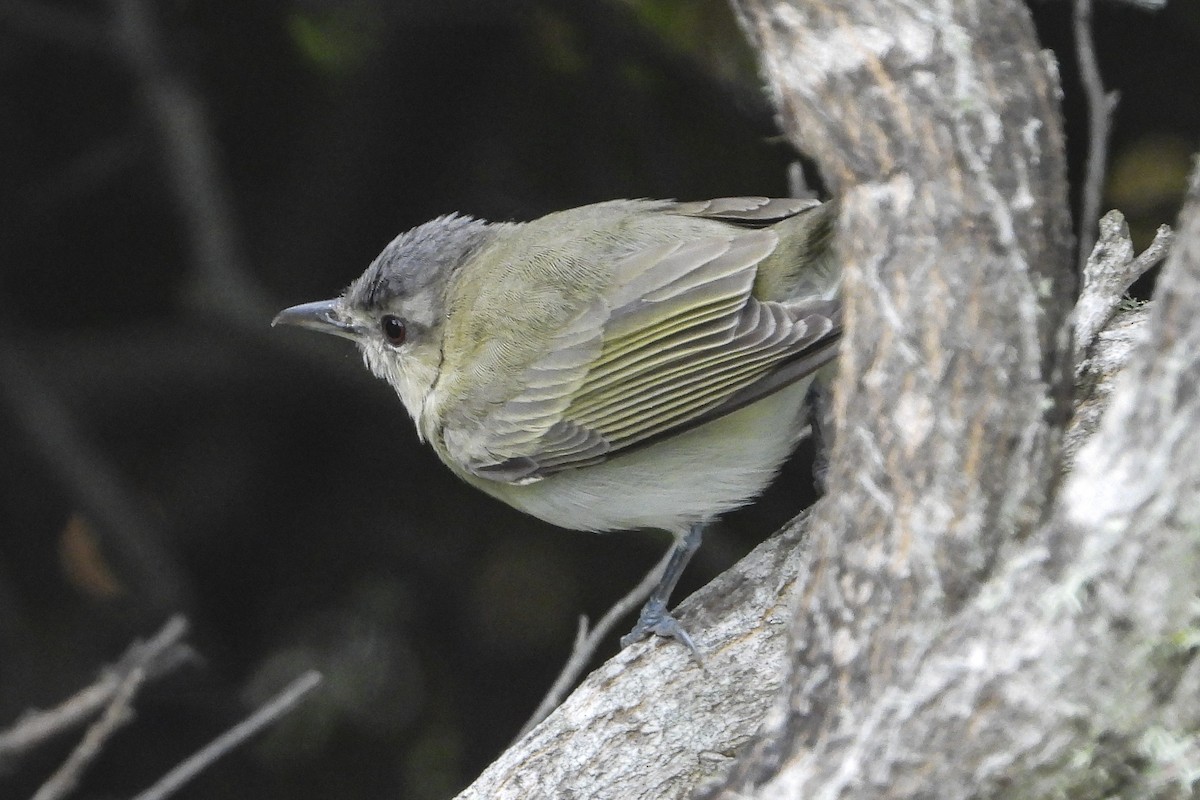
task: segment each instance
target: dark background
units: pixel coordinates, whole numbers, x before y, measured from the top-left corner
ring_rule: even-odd
[[[534,0],[115,2],[0,2],[0,730],[27,708],[52,706],[88,682],[135,637],[150,635],[172,611],[189,616],[197,659],[139,695],[136,720],[111,742],[76,796],[109,797],[133,794],[308,667],[326,674],[323,687],[273,731],[205,773],[179,797],[446,797],[463,786],[510,741],[567,656],[578,615],[597,618],[654,563],[668,542],[660,533],[566,533],[520,515],[461,485],[422,447],[392,390],[368,376],[349,343],[267,326],[278,308],[336,295],[397,232],[453,209],[493,219],[521,219],[601,199],[787,193],[786,168],[797,157],[778,137],[749,53],[723,3],[682,0]],[[1121,92],[1105,208],[1121,206],[1143,246],[1158,222],[1173,221],[1200,128],[1200,2],[1176,0],[1157,16],[1103,4],[1097,10],[1097,44],[1106,83]],[[707,581],[813,498],[803,449],[765,500],[731,517],[701,550],[677,597]],[[1086,128],[1073,62],[1067,3],[1033,4],[1043,42],[1060,55],[1074,183],[1082,169]],[[75,742],[67,736],[0,770],[0,797],[28,797]]]

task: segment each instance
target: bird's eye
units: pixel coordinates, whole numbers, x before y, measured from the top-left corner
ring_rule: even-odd
[[[388,343],[393,346],[399,346],[403,344],[406,338],[406,327],[404,321],[395,315],[387,315],[381,318],[381,329],[384,336]]]

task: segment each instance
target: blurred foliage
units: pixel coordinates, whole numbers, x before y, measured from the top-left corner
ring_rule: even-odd
[[[1172,218],[1185,191],[1187,178],[1192,169],[1198,143],[1178,135],[1153,132],[1139,137],[1129,142],[1115,154],[1105,194],[1110,206],[1122,210],[1131,220],[1130,230],[1136,247],[1142,249],[1150,243],[1159,224]]]
[[[285,17],[285,24],[290,38],[301,55],[320,71],[336,76],[351,73],[365,66],[383,44],[377,35],[385,29],[381,23],[380,10],[376,5],[366,2],[351,2],[317,11],[294,10]]]
[[[544,7],[537,7],[531,17],[531,33],[536,39],[536,46],[549,70],[567,75],[577,74],[587,69],[588,65],[577,31],[571,21],[555,9]]]
[[[754,53],[738,29],[731,8],[725,2],[689,2],[685,0],[618,0],[633,12],[635,19],[671,50],[685,55],[724,80],[741,83],[754,81],[757,72],[757,64]]]
[[[113,6],[98,0],[0,6],[0,335],[55,425],[31,426],[11,401],[0,416],[0,728],[31,706],[51,706],[92,679],[98,669],[175,610],[192,618],[202,659],[139,697],[136,722],[107,748],[79,796],[130,796],[306,668],[324,671],[326,684],[270,733],[209,771],[181,798],[444,798],[465,784],[507,743],[550,684],[569,649],[578,615],[599,616],[657,560],[666,538],[640,532],[593,536],[559,531],[518,514],[459,484],[420,444],[391,390],[368,376],[346,344],[267,328],[273,309],[337,294],[396,232],[450,210],[509,220],[612,197],[705,197],[786,192],[785,168],[798,156],[779,141],[749,52],[725,3],[712,0],[226,0],[145,4],[167,80],[195,97],[215,140],[220,182],[231,200],[235,239],[272,306],[250,325],[185,300],[194,260],[190,220],[171,186],[181,178],[143,80],[101,30]],[[1199,3],[1176,0],[1157,18],[1115,6],[1098,5],[1098,42],[1105,78],[1123,94],[1115,125],[1108,203],[1123,207],[1136,231],[1173,219],[1200,122],[1196,100]],[[678,596],[705,582],[811,499],[811,478],[802,453],[762,501],[732,516],[705,543]],[[0,777],[0,797],[28,797],[70,746],[58,741]],[[1062,60],[1072,174],[1082,170],[1084,118],[1071,60]],[[1069,4],[1033,5],[1046,46],[1070,54]],[[133,510],[124,517],[96,497],[99,486]],[[138,568],[139,548],[158,557],[159,571]],[[138,531],[117,523],[133,515]]]

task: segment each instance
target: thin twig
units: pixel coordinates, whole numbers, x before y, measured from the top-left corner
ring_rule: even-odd
[[[188,629],[187,620],[181,616],[174,616],[168,620],[151,640],[133,643],[115,665],[106,668],[95,682],[51,710],[28,712],[9,729],[0,733],[0,763],[17,758],[46,740],[82,724],[112,700],[128,673],[136,667],[144,670],[148,678],[154,678],[179,665],[190,651],[180,642]]]
[[[168,620],[152,639],[131,645],[117,665],[106,670],[98,681],[53,710],[26,715],[19,723],[0,737],[0,756],[18,755],[51,737],[81,723],[104,705],[104,713],[91,726],[65,761],[42,785],[33,800],[57,800],[67,795],[77,786],[84,772],[102,750],[106,741],[133,717],[131,702],[145,681],[166,671],[182,661],[181,640],[188,628],[186,620],[178,615]]]
[[[60,800],[77,787],[84,771],[101,752],[106,741],[119,729],[134,718],[131,702],[146,678],[146,670],[136,666],[123,677],[101,717],[91,725],[85,735],[60,767],[37,791],[32,800]]]
[[[571,655],[553,684],[539,705],[518,733],[514,742],[520,739],[551,713],[558,706],[569,689],[573,686],[604,638],[622,618],[640,606],[653,590],[666,567],[671,554],[669,550],[638,584],[611,607],[589,633],[586,617],[581,617]]]
[[[322,679],[320,673],[310,670],[294,680],[270,701],[259,708],[243,721],[219,736],[203,748],[171,770],[152,786],[136,796],[133,800],[162,800],[172,794],[209,766],[248,739],[290,711],[305,695],[316,687]]]
[[[1155,237],[1149,246],[1130,263],[1128,272],[1132,279],[1126,289],[1133,285],[1133,282],[1166,259],[1174,240],[1174,233],[1170,226],[1163,224],[1158,227]]]
[[[84,723],[109,702],[120,684],[120,675],[114,672],[107,671],[99,679],[53,709],[27,712],[9,729],[0,734],[0,764],[19,758],[22,754],[49,739]]]
[[[1092,0],[1074,0],[1073,29],[1077,61],[1084,90],[1088,111],[1088,150],[1078,232],[1079,244],[1079,266],[1081,270],[1085,266],[1096,239],[1096,229],[1102,197],[1111,120],[1118,98],[1118,92],[1106,93],[1098,66],[1092,33]]]

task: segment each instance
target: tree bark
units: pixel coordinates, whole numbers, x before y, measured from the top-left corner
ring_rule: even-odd
[[[923,649],[918,660],[882,657],[876,676],[886,676],[887,686],[863,703],[852,697],[841,703],[821,738],[803,739],[812,718],[802,718],[804,661],[798,658],[789,682],[793,692],[780,718],[714,797],[882,797],[1111,798],[1192,797],[1200,775],[1200,605],[1200,428],[1200,174],[1195,174],[1182,229],[1149,312],[1133,310],[1110,326],[1097,357],[1104,362],[1125,350],[1130,318],[1147,320],[1114,387],[1096,390],[1112,399],[1099,430],[1084,446],[1051,518],[1028,538],[1007,543],[998,568],[967,606],[904,645]]]
[[[1102,438],[1084,450],[1064,501],[1052,507],[1060,460],[1060,408],[1072,361],[1065,323],[1071,302],[1063,154],[1054,69],[1038,53],[1026,10],[1016,3],[839,3],[836,11],[817,3],[737,2],[743,23],[759,48],[785,131],[816,157],[845,200],[838,240],[846,266],[849,339],[841,363],[839,429],[828,498],[814,514],[812,567],[801,579],[786,702],[716,797],[1099,797],[1160,791],[1142,744],[1147,731],[1170,720],[1171,737],[1185,741],[1195,731],[1177,717],[1197,696],[1155,695],[1163,676],[1149,652],[1195,624],[1197,537],[1176,531],[1154,541],[1116,514],[1166,488],[1166,470],[1146,470],[1134,496],[1130,461],[1117,473],[1112,452],[1129,453],[1119,422],[1105,421]],[[1158,423],[1186,427],[1195,419],[1193,374],[1188,399],[1147,379],[1136,389],[1169,394],[1142,396]],[[1142,418],[1163,462],[1188,473],[1200,452]],[[1154,347],[1138,350],[1139,367],[1157,361]],[[1175,649],[1173,676],[1192,651]],[[1170,509],[1193,502],[1172,491]]]
[[[846,333],[835,392],[836,433],[826,497],[797,524],[680,606],[706,660],[703,674],[679,648],[652,642],[627,649],[590,677],[562,707],[491,766],[462,797],[674,798],[699,792],[710,797],[1187,797],[1200,772],[1200,605],[1200,429],[1200,200],[1196,186],[1154,308],[1120,316],[1089,343],[1088,413],[1078,415],[1075,430],[1093,431],[1097,402],[1112,402],[1060,495],[1075,361],[1069,321],[1075,298],[1058,81],[1052,57],[1040,50],[1026,8],[1014,0],[841,0],[732,0],[761,61],[785,134],[817,162],[841,206],[835,246],[845,268]]]

